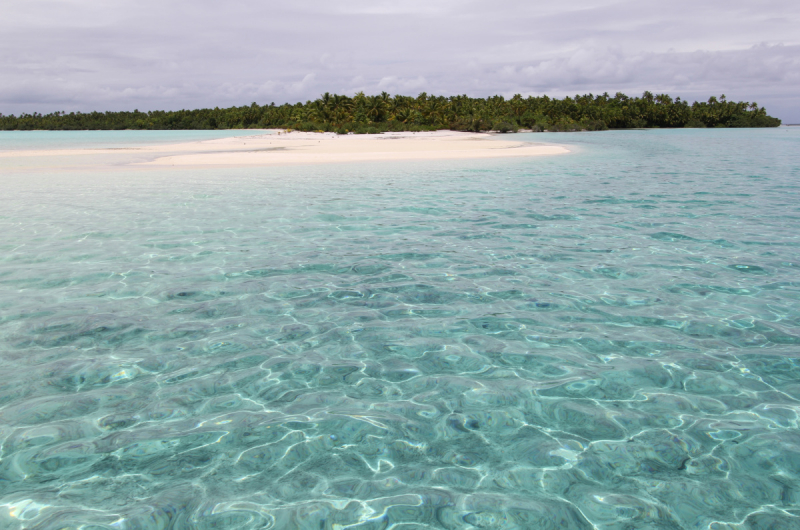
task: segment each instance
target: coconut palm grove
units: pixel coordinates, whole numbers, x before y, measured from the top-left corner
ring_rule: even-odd
[[[648,91],[640,97],[629,97],[622,93],[555,98],[514,96],[509,99],[499,96],[485,98],[433,96],[423,92],[416,97],[389,94],[365,95],[362,91],[353,97],[326,93],[316,100],[282,105],[253,103],[249,106],[175,111],[69,112],[40,113],[0,116],[0,130],[120,130],[124,129],[161,130],[271,128],[365,134],[392,131],[421,131],[443,129],[463,131],[485,131],[514,132],[521,129],[536,131],[566,131],[638,128],[727,127],[778,127],[782,120],[770,116],[756,103],[727,101],[724,95],[693,103],[664,94],[654,95]]]

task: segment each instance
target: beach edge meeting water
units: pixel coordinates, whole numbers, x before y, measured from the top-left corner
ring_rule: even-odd
[[[105,148],[3,150],[0,142],[0,164],[8,168],[13,167],[16,160],[24,168],[70,166],[87,167],[100,160],[105,165],[113,164],[119,167],[135,168],[171,166],[217,167],[290,165],[417,160],[474,159],[541,156],[565,154],[570,151],[563,146],[497,139],[487,134],[448,131],[387,133],[367,135],[339,135],[335,133],[292,132],[273,130],[266,133],[172,144],[143,145]]]

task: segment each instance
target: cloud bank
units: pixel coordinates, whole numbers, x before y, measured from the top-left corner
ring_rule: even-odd
[[[0,112],[7,114],[38,111],[170,109],[292,102],[316,98],[321,92],[416,93],[487,95],[564,95],[621,91],[636,96],[646,89],[692,100],[725,93],[729,99],[756,101],[787,122],[800,122],[800,10],[800,3],[785,0],[692,2],[679,0],[666,4],[633,1],[569,0],[546,6],[515,0],[490,4],[471,0],[385,1],[346,0],[335,2],[308,0],[291,4],[267,1],[153,0],[5,0],[0,10]]]

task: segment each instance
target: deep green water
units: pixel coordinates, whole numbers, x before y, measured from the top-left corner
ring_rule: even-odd
[[[0,224],[0,528],[6,529],[448,529],[800,529],[800,129],[783,129],[642,131],[515,136],[572,145],[573,155],[508,161],[360,164],[309,168],[46,174],[19,171],[0,176],[3,197]]]

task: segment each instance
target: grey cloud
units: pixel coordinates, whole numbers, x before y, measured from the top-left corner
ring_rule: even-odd
[[[486,2],[441,0],[306,2],[285,3],[233,0],[223,3],[201,0],[189,1],[119,0],[112,4],[98,0],[5,0],[0,10],[0,112],[177,108],[294,101],[316,98],[323,91],[339,92],[468,94],[476,96],[548,93],[555,96],[587,92],[620,91],[635,95],[646,89],[694,99],[724,93],[731,99],[755,100],[786,121],[800,122],[797,90],[800,67],[800,5],[793,1],[772,0],[756,3],[739,0],[695,2],[677,0],[666,5],[639,1],[577,0],[541,5],[527,1]]]

